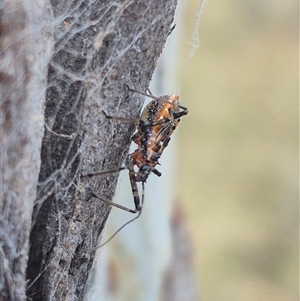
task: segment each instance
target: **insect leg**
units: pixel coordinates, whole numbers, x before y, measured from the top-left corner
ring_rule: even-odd
[[[133,123],[138,123],[139,119],[137,118],[132,118],[120,117],[107,115],[103,110],[102,112],[107,119],[111,120],[111,119],[115,120],[119,120],[124,122]]]
[[[140,211],[140,210],[135,209],[135,210],[129,208],[116,203],[110,201],[101,196],[100,196],[93,192],[91,192],[90,196],[94,197],[110,205],[123,210],[131,213],[136,213]]]
[[[147,91],[152,97],[153,95],[149,88],[148,87]]]
[[[168,100],[153,96],[153,95],[138,91],[138,90],[133,89],[129,88],[129,86],[128,85],[124,85],[128,91],[134,92],[147,97],[151,98],[155,100],[159,100],[167,103],[173,104],[172,102],[168,101]]]
[[[127,222],[116,231],[110,238],[100,245],[94,248],[94,250],[95,250],[102,247],[108,243],[110,241],[125,227],[129,224],[133,222],[134,221],[139,218],[142,212],[142,207],[144,203],[144,182],[142,182],[142,200],[140,209],[137,216]]]
[[[163,173],[159,172],[156,168],[153,168],[152,171],[156,176],[160,177],[162,174]]]
[[[169,137],[165,139],[161,148],[159,152],[159,154],[162,154],[163,150],[167,147],[171,139],[171,137]]]
[[[141,209],[140,196],[139,198],[137,183],[135,177],[135,172],[133,170],[129,170],[129,175],[132,191],[133,196],[134,200],[134,204],[135,204],[136,211],[140,211]]]
[[[114,173],[120,172],[121,171],[127,168],[125,167],[121,167],[116,169],[111,170],[98,172],[94,173],[91,173],[87,174],[81,176],[83,177],[91,177],[103,175]]]
[[[165,118],[163,119],[162,119],[156,122],[154,122],[148,125],[149,127],[153,127],[159,125],[170,122],[170,119],[166,118]]]
[[[176,26],[176,24],[174,24],[170,29],[169,34],[168,32],[168,36],[172,33]]]
[[[90,196],[92,196],[110,205],[118,208],[131,213],[137,213],[139,210],[137,208],[134,210],[121,205],[110,201],[101,196],[100,196],[93,192],[91,192]],[[112,170],[95,173],[92,173],[88,174],[82,176],[84,177],[90,177],[104,175],[121,171],[122,170],[126,169],[126,167],[122,167],[117,169]]]

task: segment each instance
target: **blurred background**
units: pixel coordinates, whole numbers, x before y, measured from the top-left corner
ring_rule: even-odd
[[[175,22],[177,26],[171,35],[157,69],[151,88],[153,95],[180,93],[181,104],[189,108],[189,115],[182,117],[182,121],[168,148],[164,152],[159,169],[164,175],[159,179],[153,175],[147,180],[143,213],[139,220],[123,229],[112,241],[100,250],[95,265],[100,264],[87,300],[104,300],[225,301],[295,301],[299,299],[299,139],[298,130],[299,66],[298,35],[299,9],[297,1],[255,0],[251,1],[231,0],[225,1],[207,0],[198,29],[198,41],[192,38],[200,0],[179,1]],[[120,181],[114,201],[133,208],[132,195],[127,172],[120,174]],[[107,227],[107,238],[132,217],[127,213],[113,208]],[[190,50],[200,42],[200,46],[193,57],[189,57]]]
[[[299,116],[299,42],[298,37],[299,1],[257,1],[230,0],[226,1],[207,0],[198,31],[200,47],[189,61],[180,94],[182,103],[188,107],[190,114],[179,127],[180,186],[177,190],[186,212],[193,242],[196,271],[201,300],[208,301],[231,300],[253,300],[270,301],[299,300],[299,160],[299,136],[298,128]],[[191,46],[187,43],[195,24],[195,15],[200,1],[185,1],[182,11],[183,18],[180,27],[184,27],[178,71],[178,82],[182,82],[182,71],[185,67],[185,59]]]

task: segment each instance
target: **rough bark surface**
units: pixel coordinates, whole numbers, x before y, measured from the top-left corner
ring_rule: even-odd
[[[112,169],[121,166],[128,151],[135,125],[113,120],[105,120],[102,110],[110,115],[126,117],[139,117],[144,98],[125,89],[124,84],[141,91],[146,91],[158,59],[171,28],[176,4],[175,0],[164,1],[156,0],[98,1],[73,1],[51,1],[53,17],[53,26],[55,47],[48,71],[48,85],[45,104],[45,118],[46,128],[41,151],[41,167],[36,201],[33,214],[28,269],[28,297],[32,300],[82,300],[86,281],[93,261],[97,240],[103,229],[110,210],[109,206],[94,198],[89,198],[90,191],[95,192],[111,200],[115,190],[118,174],[114,174],[90,179],[81,176],[86,173]]]
[[[49,9],[44,1],[33,2],[29,0],[22,1],[3,1],[0,6],[1,24],[1,71],[0,75],[1,95],[0,154],[1,160],[0,185],[1,189],[0,212],[0,300],[25,300],[26,277],[29,243],[29,234],[40,166],[40,153],[44,127],[43,117],[48,63],[50,58],[52,47],[52,35],[51,31]]]

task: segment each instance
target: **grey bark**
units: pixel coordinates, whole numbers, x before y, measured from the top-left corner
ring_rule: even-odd
[[[24,300],[25,280],[24,276],[26,267],[28,280],[27,293],[29,300],[82,300],[87,277],[93,261],[97,240],[104,227],[110,208],[97,199],[89,197],[91,190],[111,200],[115,190],[118,174],[89,179],[81,176],[89,172],[112,169],[121,166],[128,151],[135,125],[105,120],[102,110],[111,115],[138,118],[144,99],[139,95],[128,92],[123,85],[127,85],[145,93],[171,27],[177,0],[79,1],[51,1],[51,23],[49,19],[49,12],[42,1],[27,1],[18,2],[19,7],[9,10],[17,1],[4,2],[2,22],[8,29],[8,44],[3,43],[3,55],[4,67],[16,69],[11,72],[4,70],[2,106],[5,121],[1,125],[1,174],[2,178],[1,221],[1,259],[3,263],[1,270],[1,297],[6,300]],[[52,58],[48,66],[48,81],[46,95],[44,99],[46,71],[52,38],[49,25],[52,25],[55,46]],[[45,99],[45,130],[40,154],[41,134],[43,130],[42,106]],[[30,231],[29,261],[27,265],[28,235]],[[33,214],[32,209],[35,196],[38,171],[39,176]],[[29,35],[31,39],[23,39]],[[31,213],[32,224],[30,229]]]
[[[40,151],[44,128],[43,116],[47,74],[47,67],[51,52],[52,46],[49,11],[44,1],[37,3],[27,0],[22,1],[5,1],[1,3],[1,55],[1,74],[0,78],[1,90],[1,103],[0,146],[1,166],[0,181],[1,185],[0,218],[0,300],[25,300],[26,272],[29,244],[29,234],[38,178],[40,167]]]

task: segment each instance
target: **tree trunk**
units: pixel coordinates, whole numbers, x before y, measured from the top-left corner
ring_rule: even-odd
[[[45,17],[37,27],[44,32],[41,28],[44,22],[53,26],[54,50],[53,55],[48,67],[48,82],[45,104],[45,131],[42,143],[41,158],[41,166],[30,234],[30,248],[27,272],[28,282],[27,294],[30,300],[82,300],[86,281],[93,261],[97,240],[103,229],[110,210],[109,206],[94,198],[88,198],[92,191],[111,200],[115,190],[118,173],[90,179],[81,176],[90,172],[113,169],[121,166],[128,151],[135,125],[127,123],[109,121],[105,119],[102,110],[110,115],[126,117],[138,117],[143,103],[142,97],[127,90],[124,85],[145,92],[172,25],[176,1],[143,0],[117,1],[82,1],[51,1],[52,8],[52,22],[48,19],[44,9]],[[3,211],[6,232],[17,227],[24,233],[21,243],[19,234],[13,242],[12,249],[19,250],[23,255],[20,273],[23,282],[4,282],[9,293],[3,296],[7,299],[22,300],[24,288],[24,273],[26,265],[29,225],[35,189],[32,185],[36,181],[39,159],[40,134],[42,130],[42,121],[35,128],[31,116],[40,116],[35,113],[40,108],[44,98],[37,91],[43,91],[43,81],[45,70],[34,57],[31,67],[33,75],[37,77],[41,84],[29,85],[27,78],[28,74],[21,70],[16,70],[16,74],[24,80],[24,88],[14,87],[25,98],[24,90],[39,95],[39,105],[31,102],[24,107],[18,107],[18,98],[12,98],[12,114],[22,114],[22,119],[17,115],[10,115],[11,123],[21,134],[9,130],[7,136],[17,145],[4,141],[6,156],[13,156],[18,149],[26,153],[27,157],[23,158],[18,152],[15,156],[21,161],[15,163],[15,169],[9,164],[9,158],[2,156],[4,169],[3,174],[11,175],[11,181],[16,183],[16,187],[9,185],[3,187],[16,199],[4,194]],[[36,35],[37,42],[29,45],[37,51],[42,44],[44,53],[49,47],[52,37]],[[12,269],[13,259],[6,255],[7,261],[4,280]],[[39,50],[39,57],[45,65],[49,57]],[[37,29],[32,27],[23,30],[36,33]],[[4,12],[9,9],[9,1],[4,6]],[[27,186],[21,181],[31,181],[31,186]],[[27,140],[21,140],[20,136],[26,134]],[[21,164],[26,164],[31,168],[24,168]],[[25,141],[29,146],[29,150],[24,146]],[[27,58],[28,52],[25,48],[24,53]]]
[[[26,272],[29,244],[29,234],[41,160],[40,155],[41,145],[44,129],[44,103],[47,79],[47,68],[52,49],[52,36],[49,9],[44,1],[34,2],[29,0],[17,1],[7,1],[2,1],[0,6],[1,24],[1,75],[0,79],[1,87],[1,105],[0,112],[1,116],[0,135],[1,176],[0,227],[0,300],[25,300]]]

